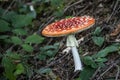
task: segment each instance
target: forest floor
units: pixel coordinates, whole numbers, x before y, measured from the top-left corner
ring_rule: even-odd
[[[52,45],[55,43],[60,43],[57,52],[53,58],[51,58],[48,60],[39,61],[35,60],[30,61],[30,63],[34,66],[32,67],[42,68],[40,67],[48,68],[45,70],[53,70],[49,73],[41,74],[34,73],[30,80],[120,80],[120,50],[118,51],[114,50],[113,47],[115,45],[119,45],[119,49],[120,47],[120,1],[118,0],[74,0],[76,1],[70,0],[65,6],[63,10],[63,15],[59,18],[63,18],[67,16],[80,16],[87,15],[91,16],[95,18],[95,25],[91,28],[82,32],[76,34],[77,41],[78,39],[79,41],[79,46],[78,51],[79,49],[81,60],[82,58],[83,66],[83,71],[80,71],[74,72],[74,65],[73,58],[71,52],[71,50],[67,49],[66,45],[66,37],[61,37],[57,38],[53,37],[49,38],[45,37],[45,41],[42,43],[40,44],[43,46]],[[33,22],[36,27],[35,28],[31,33],[37,32],[38,34],[42,36],[41,32],[44,27],[58,19],[56,16],[52,15],[52,11],[46,11],[46,13],[43,9],[43,13],[38,13],[36,19],[34,19],[34,22]],[[86,63],[85,61],[87,58],[89,62],[88,56],[89,57],[92,59],[94,57],[90,57],[98,53],[102,52],[106,55],[99,55],[103,57],[97,57],[101,59],[98,60],[98,62],[94,62],[99,64],[103,62],[103,66],[101,67],[100,65],[96,67],[92,66],[92,61],[91,63],[87,65],[87,61]],[[18,80],[24,80],[26,79],[24,75],[20,75],[22,76],[18,77]],[[93,39],[93,37],[97,37],[99,39],[105,40],[104,41]],[[6,3],[4,3],[3,6],[7,9]],[[86,78],[84,78],[88,76],[86,75],[90,75],[90,77]],[[40,4],[36,4],[35,8],[36,7]],[[38,28],[39,25],[41,25],[39,29],[38,31]],[[14,10],[14,8],[16,7],[12,6]],[[25,1],[27,4],[27,0]],[[47,5],[49,4],[44,4]],[[112,45],[112,49],[111,47]],[[66,53],[65,51],[66,49]],[[85,72],[84,70],[85,68]]]

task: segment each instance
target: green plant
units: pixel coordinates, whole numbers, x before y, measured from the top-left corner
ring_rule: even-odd
[[[52,57],[50,58],[54,57],[58,50],[59,43],[55,43],[54,45],[47,45],[44,47],[40,47],[40,51],[42,51],[35,57],[38,58],[40,60],[46,60],[47,57]]]
[[[34,45],[39,44],[43,42],[44,38],[40,36],[35,33],[34,34],[30,33],[29,34],[32,25],[32,21],[34,18],[31,14],[31,12],[26,13],[22,14],[21,13],[17,13],[14,11],[9,11],[5,14],[4,15],[5,10],[1,8],[0,9],[0,33],[2,33],[2,35],[0,37],[0,41],[3,48],[4,49],[8,49],[5,51],[1,52],[1,56],[0,58],[2,59],[2,63],[1,63],[3,67],[6,70],[3,72],[3,76],[8,79],[11,80],[16,80],[18,76],[22,74],[26,74],[27,76],[26,70],[27,70],[31,67],[30,66],[26,69],[24,61],[25,60],[26,60],[26,64],[28,64],[27,61],[29,58],[30,57],[26,58],[25,57],[26,55],[24,54],[29,53],[31,54],[28,54],[29,57],[34,50]],[[1,73],[0,75],[2,75]]]
[[[84,64],[85,64],[85,66],[78,79],[75,80],[89,80],[89,79],[93,74],[95,70],[99,67],[103,67],[106,65],[104,64],[107,60],[108,62],[107,56],[112,53],[115,52],[117,52],[119,54],[120,49],[119,48],[120,46],[119,42],[118,44],[112,44],[107,46],[96,53],[90,56],[86,56],[82,58],[84,59],[82,59]],[[97,47],[101,47],[102,46],[104,42],[104,38],[100,36],[103,36],[101,35],[101,31],[100,27],[97,27],[93,33],[92,32],[93,36],[92,39],[94,43],[95,44],[99,46]]]
[[[44,68],[44,67],[39,69],[35,69],[31,66],[34,66],[28,63],[28,62],[31,58],[32,57],[34,61],[34,59],[45,60],[47,61],[52,59],[54,57],[58,50],[58,43],[56,43],[53,45],[44,45],[46,46],[42,45],[42,47],[40,44],[43,42],[45,38],[35,33],[31,32],[31,30],[35,30],[34,29],[33,21],[35,18],[30,11],[28,11],[26,7],[22,12],[21,8],[20,8],[19,12],[15,11],[9,11],[5,14],[4,15],[5,10],[1,8],[0,9],[0,33],[2,33],[2,35],[0,37],[0,41],[2,46],[1,47],[6,51],[2,51],[0,57],[2,60],[1,64],[4,69],[4,72],[2,73],[0,73],[0,79],[3,79],[16,80],[18,77],[19,76],[23,74],[26,75],[27,78],[31,78],[34,72],[40,72],[42,74],[49,72],[50,68]],[[39,47],[38,45],[40,45],[40,47],[40,49],[36,52],[35,46],[37,46]],[[31,54],[35,53],[34,55]],[[49,60],[46,60],[47,58]]]
[[[51,13],[50,11],[52,11],[54,16],[58,17],[62,17],[64,13],[64,11],[63,11],[65,6],[65,2],[67,1],[61,0],[33,0],[33,3],[41,2],[41,4],[37,9],[36,7],[37,13],[42,13],[44,10],[47,14],[48,13],[52,14]],[[46,5],[47,5],[47,6],[46,7]],[[48,11],[49,11],[50,12],[48,12]]]
[[[93,75],[95,71],[96,70],[88,66],[86,66],[83,71],[81,71],[79,78],[75,79],[76,80],[89,80],[92,75]]]
[[[59,17],[63,15],[64,3],[64,1],[58,0],[32,0],[32,3],[35,4],[40,1],[40,5],[41,6],[37,7],[34,6],[36,12],[33,12],[29,10],[29,5],[26,5],[24,2],[20,1],[16,1],[15,4],[17,4],[15,9],[12,9],[12,6],[10,11],[2,8],[0,8],[0,33],[2,34],[0,37],[0,41],[1,45],[0,47],[2,47],[3,51],[1,52],[0,59],[2,59],[2,63],[1,64],[5,70],[3,73],[0,73],[1,78],[0,79],[4,78],[3,77],[8,79],[11,80],[16,80],[17,77],[22,74],[27,75],[28,79],[29,78],[33,75],[33,71],[35,71],[35,69],[31,67],[33,66],[27,62],[29,61],[32,55],[33,59],[33,60],[37,58],[37,59],[42,60],[51,59],[54,57],[58,50],[58,43],[56,43],[53,45],[46,45],[48,46],[41,45],[43,46],[39,45],[44,41],[44,38],[41,36],[32,32],[36,32],[36,31],[34,28],[33,21],[36,17],[36,13],[39,14],[43,14],[43,12],[45,12],[49,14],[51,14],[51,11],[55,16]],[[39,69],[41,73],[46,73],[44,72],[49,71],[45,68],[46,69],[42,68]],[[41,47],[40,48],[36,53],[36,50],[35,46]],[[31,54],[35,53],[34,55]],[[49,10],[50,12],[50,13],[48,12]],[[46,5],[47,3],[47,7]],[[34,29],[35,31],[33,31]]]
[[[65,4],[64,6],[65,1],[57,0],[33,0],[30,2],[34,4],[33,5],[35,9],[35,11],[30,11],[29,6],[26,2],[22,1],[13,1],[15,5],[14,8],[11,4],[10,6],[10,10],[8,9],[7,11],[7,6],[2,8],[1,6],[0,11],[0,45],[1,48],[0,55],[1,64],[4,69],[5,70],[1,73],[0,74],[0,79],[4,80],[7,79],[12,80],[16,80],[19,76],[23,74],[27,76],[25,77],[30,79],[33,76],[34,72],[38,72],[38,73],[42,74],[50,72],[50,73],[52,72],[50,68],[44,68],[44,66],[40,66],[43,67],[38,69],[33,68],[33,66],[30,62],[34,61],[37,59],[41,61],[46,60],[46,62],[50,61],[54,57],[58,50],[58,43],[56,43],[52,45],[44,45],[42,44],[45,39],[45,38],[37,34],[36,32],[38,29],[38,27],[36,31],[36,26],[33,21],[37,19],[35,18],[40,15],[42,17],[43,16],[47,16],[52,14],[57,17],[59,17],[63,16],[63,11]],[[39,21],[42,23],[44,19],[40,18],[39,17]],[[36,4],[39,2],[40,5],[36,7]],[[40,48],[37,51],[36,46]],[[11,3],[9,0],[8,3]],[[45,11],[45,15],[44,13]],[[39,15],[37,15],[38,13]],[[40,24],[39,26],[41,26]],[[32,57],[32,61],[31,59]]]
[[[100,35],[101,31],[100,27],[97,27],[93,33],[92,32],[93,36],[92,39],[94,43],[95,44],[100,47],[103,45],[104,41],[104,37]]]
[[[84,64],[91,66],[93,68],[103,67],[104,66],[104,62],[108,61],[107,60],[106,56],[107,56],[111,53],[117,51],[119,51],[119,47],[120,45],[118,44],[113,44],[109,46],[99,51],[97,51],[99,52],[91,56],[85,56],[83,59]]]
[[[3,55],[2,64],[5,69],[5,72],[3,73],[5,77],[6,76],[6,78],[8,78],[9,80],[16,80],[17,76],[21,74],[24,73],[24,67],[23,64],[20,62],[21,61],[21,57],[23,56],[21,54],[18,54],[14,52],[8,51]],[[18,61],[19,61],[19,62]],[[18,63],[17,62],[18,62]]]

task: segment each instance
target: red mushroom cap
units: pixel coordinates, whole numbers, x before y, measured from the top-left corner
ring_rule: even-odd
[[[93,24],[94,26],[95,20],[95,19],[89,16],[83,16],[79,17],[75,17],[64,19],[61,20],[48,25],[48,26],[45,27],[42,32],[43,35],[49,37],[55,37],[67,35],[75,33],[80,32],[91,27]]]

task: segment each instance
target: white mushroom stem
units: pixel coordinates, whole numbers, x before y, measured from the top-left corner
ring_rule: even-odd
[[[75,70],[73,71],[82,70],[82,65],[78,52],[76,47],[74,47],[76,46],[72,47],[72,51],[74,62],[75,66]]]
[[[67,53],[68,55],[69,51],[70,53],[71,47],[69,47],[65,48],[62,52],[63,53]],[[78,40],[77,41],[79,45],[84,39],[84,37],[81,38]]]
[[[31,11],[35,11],[34,7],[32,6],[34,5],[31,5],[29,6]]]
[[[67,38],[67,45],[69,48],[70,46],[72,50],[73,60],[74,58],[75,70],[74,71],[82,70],[82,65],[79,55],[78,51],[76,47],[78,46],[78,43],[74,35],[69,35]]]

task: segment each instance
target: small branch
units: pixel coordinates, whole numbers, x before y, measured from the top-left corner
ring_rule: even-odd
[[[110,16],[106,22],[108,23],[111,18],[114,14],[119,1],[120,0],[117,0],[113,9],[113,11]]]
[[[102,73],[97,79],[98,80],[100,80],[101,77],[112,68],[113,68],[114,64],[112,64],[109,68]]]
[[[93,80],[94,78],[100,70],[101,68],[102,67],[98,67],[98,68],[93,75],[90,80]]]
[[[118,79],[120,72],[120,67],[117,65],[116,64],[117,69],[117,73],[115,79],[115,80],[119,80]]]
[[[41,32],[43,28],[55,19],[56,18],[52,15],[53,16],[48,17],[46,21],[48,22],[46,23],[41,24],[41,26],[38,31],[39,34]]]
[[[84,1],[82,0],[80,0],[74,3],[69,6],[68,6],[64,9],[64,13],[71,7]]]
[[[63,56],[56,60],[55,59],[46,66],[48,67],[52,66],[63,59],[67,56],[68,56],[68,54],[64,54]]]
[[[13,0],[5,11],[2,16],[6,14],[13,4],[15,0]]]
[[[72,48],[68,47],[66,48],[61,52],[64,53],[69,53],[71,49]]]

